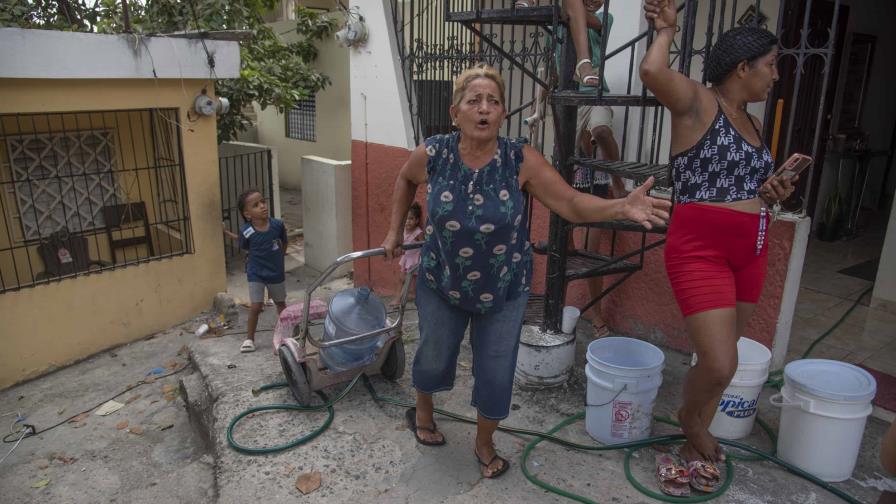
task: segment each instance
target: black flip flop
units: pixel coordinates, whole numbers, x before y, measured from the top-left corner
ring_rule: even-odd
[[[503,464],[500,469],[496,472],[489,476],[482,475],[483,477],[489,479],[493,479],[497,478],[503,474],[508,470],[510,466],[510,462],[506,459],[500,456],[496,453],[487,463],[482,461],[475,449],[474,450],[474,455],[479,463],[486,468],[493,463],[496,459],[501,460]]]
[[[408,427],[413,433],[418,443],[427,446],[441,446],[447,443],[444,434],[440,433],[442,437],[441,441],[428,441],[420,437],[417,430],[422,430],[434,434],[436,434],[437,427],[434,420],[432,428],[424,427],[416,425],[416,408],[409,408],[406,412],[406,419]]]

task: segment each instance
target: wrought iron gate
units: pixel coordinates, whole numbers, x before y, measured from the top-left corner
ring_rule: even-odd
[[[271,149],[260,147],[247,149],[243,152],[219,157],[220,186],[222,206],[222,217],[225,228],[237,234],[244,221],[238,209],[238,196],[245,190],[251,188],[259,189],[268,201],[270,216],[275,215]],[[238,243],[224,236],[225,252],[228,258],[239,254]]]

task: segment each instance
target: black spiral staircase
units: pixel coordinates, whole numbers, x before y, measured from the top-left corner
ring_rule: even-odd
[[[628,50],[631,54],[628,94],[580,92],[572,78],[575,66],[574,48],[570,40],[560,40],[561,10],[556,0],[550,5],[521,8],[482,8],[479,2],[470,10],[452,10],[450,0],[446,5],[445,20],[461,24],[479,36],[483,25],[491,24],[539,26],[549,33],[554,43],[563,46],[558,70],[559,84],[550,92],[549,101],[553,111],[555,147],[554,158],[558,170],[567,181],[571,181],[575,164],[640,184],[652,176],[656,179],[655,188],[669,188],[668,164],[636,160],[610,161],[574,157],[576,130],[576,107],[584,105],[626,106],[626,118],[631,113],[640,113],[637,159],[657,157],[656,124],[662,113],[658,101],[643,90],[636,94],[631,93],[635,65],[633,46],[646,37],[650,43],[651,34],[645,32],[612,52],[606,52],[608,34],[604,34],[601,61],[607,62]],[[664,244],[664,239],[648,241],[648,234],[664,235],[665,228],[654,227],[650,231],[633,222],[619,221],[573,225],[552,212],[547,246],[535,247],[536,253],[547,254],[546,292],[542,295],[532,294],[526,316],[526,324],[539,325],[549,332],[559,332],[567,285],[572,281],[607,275],[619,275],[582,309],[583,313],[644,266],[645,251]],[[611,231],[610,255],[584,250],[567,250],[568,237],[575,227],[597,228]],[[626,253],[618,250],[617,237],[620,232],[640,233],[640,246]],[[650,153],[645,152],[645,127],[649,120],[644,113],[654,107],[654,146]],[[526,68],[522,61],[514,60],[510,62],[547,87],[536,75],[535,69]],[[606,1],[604,12],[611,10],[611,0]],[[493,40],[483,39],[486,44],[495,44]]]

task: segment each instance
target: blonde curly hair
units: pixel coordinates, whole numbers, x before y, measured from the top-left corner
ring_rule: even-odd
[[[496,69],[486,64],[482,63],[463,71],[454,81],[453,87],[452,106],[458,106],[469,84],[475,80],[481,78],[485,78],[494,82],[498,88],[501,104],[505,105],[505,84],[503,79]]]

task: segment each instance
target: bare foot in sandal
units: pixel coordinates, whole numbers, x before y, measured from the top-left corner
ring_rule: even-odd
[[[499,476],[506,472],[510,464],[507,460],[498,455],[493,444],[474,447],[474,453],[480,465],[480,471],[483,477],[491,479]]]
[[[724,454],[719,443],[709,432],[697,415],[690,419],[682,409],[677,413],[682,430],[687,437],[687,441],[682,447],[679,452],[684,459],[688,462],[698,460],[702,460],[715,463],[724,460]]]
[[[434,420],[432,410],[427,414],[420,409],[416,408],[409,408],[406,413],[406,419],[409,429],[413,432],[418,443],[428,446],[440,446],[446,443],[445,439],[442,433],[438,430]]]
[[[600,78],[599,73],[592,66],[591,59],[583,59],[576,63],[574,80],[585,86],[595,87],[600,85]]]

